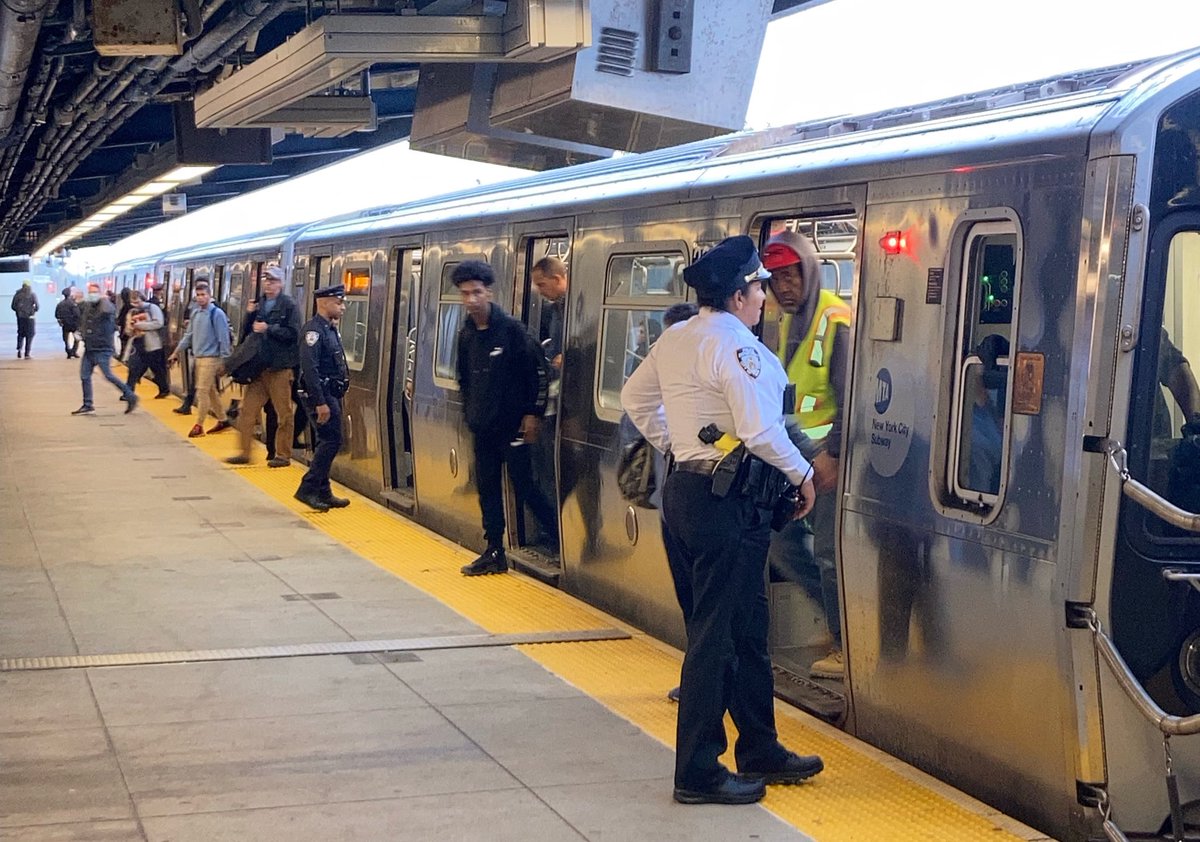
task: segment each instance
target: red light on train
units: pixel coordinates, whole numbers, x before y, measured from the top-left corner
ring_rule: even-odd
[[[115,280],[111,278],[105,278],[104,281],[104,287],[106,291],[110,291],[114,290],[115,286]]]
[[[56,285],[52,280],[46,283],[47,292],[50,294],[55,294],[57,291]]]
[[[897,255],[906,252],[908,247],[908,242],[907,237],[903,231],[889,231],[880,239],[879,243],[885,254],[892,255]]]

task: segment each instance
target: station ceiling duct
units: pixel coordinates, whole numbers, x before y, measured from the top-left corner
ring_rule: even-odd
[[[543,62],[567,56],[591,42],[587,0],[511,0],[502,15],[463,15],[344,13],[322,17],[267,54],[195,96],[196,123],[201,127],[296,126],[271,115],[304,99],[309,118],[320,103],[316,97],[377,64],[441,62]],[[337,112],[335,123],[346,115]]]
[[[735,13],[724,0],[591,0],[591,45],[571,55],[538,64],[501,64],[470,72],[456,68],[422,68],[411,140],[412,148],[496,163],[543,169],[610,155],[615,151],[644,152],[744,129],[745,118],[773,0],[741,0]]]

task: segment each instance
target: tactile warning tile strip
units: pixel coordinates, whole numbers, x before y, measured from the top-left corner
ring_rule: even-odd
[[[317,514],[291,497],[305,469],[301,465],[269,470],[265,465],[262,446],[255,442],[256,465],[229,468],[333,538],[444,603],[491,633],[590,629],[612,624],[610,619],[564,593],[517,574],[464,578],[457,570],[474,555],[341,486],[334,491],[353,500],[350,508]],[[964,842],[983,839],[1002,842],[1024,838],[1005,830],[1006,818],[980,814],[981,805],[963,806],[969,799],[948,797],[916,782],[892,767],[900,764],[872,756],[785,705],[777,704],[778,725],[783,743],[803,753],[820,753],[826,761],[826,772],[800,787],[771,787],[763,804],[779,817],[821,842],[868,842],[911,839],[926,842]],[[674,744],[676,706],[664,699],[666,690],[678,683],[679,656],[639,634],[630,640],[519,646],[522,652],[669,746]],[[143,400],[139,406],[184,437],[197,417],[174,414],[175,400]],[[219,461],[237,450],[236,431],[186,440]],[[140,394],[148,398],[154,392],[144,387]]]

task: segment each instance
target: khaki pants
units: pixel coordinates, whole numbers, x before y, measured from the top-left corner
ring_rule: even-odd
[[[291,369],[265,371],[252,382],[244,387],[244,395],[238,415],[238,426],[242,455],[249,458],[253,431],[263,408],[269,399],[275,411],[278,421],[275,439],[275,454],[277,458],[291,459],[294,428],[294,415],[291,397],[291,388],[293,373]]]
[[[226,407],[217,386],[217,375],[223,361],[218,357],[196,357],[194,364],[194,373],[196,384],[196,399],[199,411],[198,423],[203,425],[205,418],[210,414],[220,422],[226,421]]]

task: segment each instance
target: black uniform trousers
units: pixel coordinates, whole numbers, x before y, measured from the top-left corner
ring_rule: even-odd
[[[475,469],[485,538],[489,548],[503,548],[506,525],[502,486],[502,466],[506,463],[518,500],[530,508],[538,522],[542,532],[542,539],[557,547],[558,538],[556,510],[533,478],[530,448],[527,444],[511,445],[517,431],[499,435],[489,431],[474,434]]]
[[[17,316],[17,323],[18,332],[17,337],[17,351],[19,355],[22,351],[22,342],[24,346],[24,353],[27,357],[30,352],[31,343],[36,331],[36,317],[23,317]]]
[[[711,493],[711,477],[687,472],[674,472],[667,478],[663,494],[664,518],[669,538],[677,551],[668,555],[686,619],[687,648],[681,673],[675,787],[705,791],[719,784],[728,773],[717,760],[727,747],[723,716],[727,709],[739,733],[734,751],[739,771],[777,769],[788,755],[778,740],[774,717],[773,678],[768,648],[769,614],[765,574],[771,512],[757,507],[743,496],[716,499]],[[682,604],[685,594],[690,594],[691,606]]]
[[[301,481],[299,488],[300,493],[312,495],[323,499],[332,496],[332,492],[329,477],[331,467],[342,443],[342,417],[340,399],[327,394],[326,401],[330,411],[329,419],[323,424],[318,424],[314,411],[309,414],[310,427],[316,431],[316,444],[314,453],[308,469]]]

